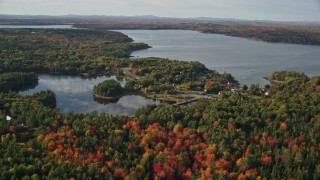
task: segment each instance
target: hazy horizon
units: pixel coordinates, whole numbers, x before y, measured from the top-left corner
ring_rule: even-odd
[[[152,15],[160,17],[192,18],[201,17],[224,18],[229,18],[249,20],[293,21],[319,21],[320,17],[320,0],[307,0],[303,1],[297,0],[246,0],[245,2],[240,0],[201,0],[197,1],[185,0],[164,0],[160,1],[152,0],[132,0],[128,2],[121,0],[110,0],[106,1],[102,0],[80,0],[76,1],[68,0],[22,0],[0,0],[0,14],[9,15],[47,15],[51,16],[70,15],[94,15],[117,16],[131,16]]]

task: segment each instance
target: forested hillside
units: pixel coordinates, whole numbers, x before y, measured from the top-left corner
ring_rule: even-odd
[[[179,107],[170,105],[150,106],[140,109],[132,117],[120,116],[114,117],[104,114],[100,115],[93,113],[87,115],[75,114],[63,115],[54,110],[46,108],[29,97],[24,97],[14,94],[1,94],[1,177],[6,178],[35,178],[39,177],[64,179],[68,178],[85,179],[90,178],[104,179],[108,177],[136,179],[148,178],[161,179],[173,179],[182,178],[187,179],[198,178],[209,179],[213,178],[232,179],[240,178],[277,179],[287,178],[302,179],[316,179],[320,178],[319,151],[319,131],[320,125],[319,107],[320,77],[315,77],[311,79],[302,74],[291,74],[284,71],[273,75],[275,77],[288,75],[287,80],[275,84],[266,90],[270,95],[252,96],[254,89],[240,92],[224,92],[216,99],[202,101],[190,107]],[[8,121],[4,120],[6,114],[14,115],[17,123],[24,123],[24,126],[17,126]]]
[[[320,179],[319,135],[320,127],[320,77],[309,77],[302,73],[281,71],[273,73],[268,77],[273,83],[262,88],[254,85],[235,88],[235,80],[229,73],[220,74],[198,62],[187,62],[156,58],[134,59],[125,58],[130,52],[132,47],[142,47],[128,42],[131,40],[118,33],[86,30],[75,31],[63,30],[0,30],[0,43],[7,43],[9,46],[0,46],[1,51],[0,98],[0,179],[157,179]],[[36,73],[47,73],[103,75],[112,74],[128,78],[126,89],[156,96],[165,95],[175,95],[179,97],[183,92],[196,91],[200,97],[207,97],[205,93],[216,94],[189,106],[170,105],[165,103],[156,106],[149,106],[139,109],[131,116],[113,116],[103,113],[77,114],[73,113],[63,114],[56,108],[55,94],[51,91],[43,91],[30,96],[19,95],[17,91],[38,81]],[[105,92],[104,87],[98,90]]]
[[[148,45],[141,43],[130,43],[132,39],[121,33],[103,30],[68,30],[64,29],[60,30],[48,29],[0,29],[0,63],[2,64],[0,68],[0,73],[15,71],[28,71],[40,73],[63,74],[72,74],[76,75],[83,74],[87,76],[96,76],[105,73],[107,59],[128,57],[133,50],[148,48]]]

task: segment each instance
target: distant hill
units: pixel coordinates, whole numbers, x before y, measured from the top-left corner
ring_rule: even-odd
[[[10,15],[0,14],[0,23],[2,19],[7,20],[11,20],[16,19],[14,20],[33,19],[43,19],[41,20],[50,19],[94,19],[107,20],[124,19],[131,20],[129,19],[146,20],[177,20],[202,21],[217,22],[221,21],[232,22],[250,22],[271,23],[288,23],[293,24],[291,23],[298,24],[316,24],[320,25],[320,21],[282,21],[260,20],[249,20],[233,18],[225,18],[203,17],[190,17],[186,18],[168,17],[160,17],[152,15],[148,15],[126,16],[119,16],[97,15],[78,15],[72,14],[55,16],[45,15]]]
[[[221,34],[229,36],[239,37],[269,42],[311,45],[320,45],[320,21],[293,22],[285,21],[252,20],[247,20],[231,18],[196,17],[185,18],[165,17],[159,17],[151,15],[129,16],[116,16],[94,15],[87,16],[83,15],[76,15],[71,14],[59,16],[37,15],[0,15],[0,24],[13,25],[52,25],[71,24],[76,27],[80,28],[97,29],[138,29],[153,30],[168,29],[193,30],[205,33]]]

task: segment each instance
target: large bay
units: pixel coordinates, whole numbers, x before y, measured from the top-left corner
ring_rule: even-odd
[[[270,75],[273,71],[286,70],[303,72],[310,76],[320,75],[320,46],[299,45],[275,43],[270,43],[246,39],[215,34],[206,34],[194,31],[180,30],[116,30],[127,35],[132,38],[137,42],[143,42],[148,44],[153,47],[147,50],[135,51],[130,55],[137,57],[159,57],[182,60],[195,60],[205,64],[208,68],[223,72],[225,71],[232,74],[242,84],[256,84],[263,85],[269,82],[261,78]]]

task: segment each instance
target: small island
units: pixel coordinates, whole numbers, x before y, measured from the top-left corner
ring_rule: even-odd
[[[114,99],[118,98],[123,95],[125,91],[117,81],[113,80],[106,80],[94,86],[93,91],[93,93],[96,98],[107,99]]]

